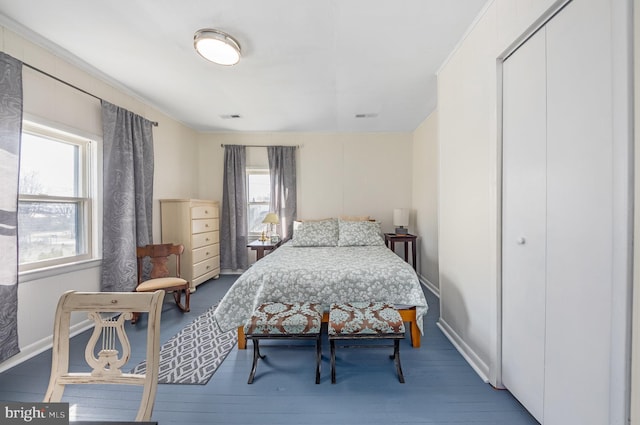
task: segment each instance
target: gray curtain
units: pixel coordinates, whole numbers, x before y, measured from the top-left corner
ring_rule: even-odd
[[[0,236],[0,314],[0,363],[19,352],[17,325],[18,246],[17,241],[17,233],[18,217],[17,208],[19,173],[19,159],[22,124],[22,62],[0,52],[0,182]]]
[[[103,251],[101,286],[101,291],[132,291],[137,284],[136,247],[152,243],[152,204],[154,161],[152,123],[144,118],[102,100],[103,142]]]
[[[225,145],[222,214],[222,220],[220,234],[221,268],[235,270],[248,268],[247,238],[248,236],[247,221],[246,169],[246,146],[230,145]]]
[[[270,173],[271,193],[270,210],[276,213],[280,219],[280,230],[283,240],[289,239],[293,233],[293,222],[297,217],[296,167],[296,152],[297,148],[294,146],[267,146]]]

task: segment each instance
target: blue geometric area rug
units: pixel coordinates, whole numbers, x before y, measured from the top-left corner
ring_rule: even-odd
[[[213,314],[217,304],[210,308],[161,346],[158,383],[163,384],[194,384],[203,385],[207,384],[211,377],[237,342],[237,331],[220,332],[214,321]],[[143,361],[134,368],[130,373],[145,373],[147,362]]]

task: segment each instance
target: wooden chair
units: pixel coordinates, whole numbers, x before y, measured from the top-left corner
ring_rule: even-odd
[[[184,246],[181,244],[176,245],[170,244],[151,244],[143,247],[137,247],[137,254],[138,280],[135,292],[152,292],[160,289],[166,291],[173,291],[173,296],[176,303],[180,309],[184,312],[190,311],[190,283],[180,277],[180,268],[181,256],[184,251]],[[144,268],[145,258],[149,258],[152,267],[147,280]],[[171,273],[168,264],[169,260],[172,255],[175,257],[175,273]],[[137,315],[134,315],[133,323],[137,322]],[[182,302],[182,293],[184,293],[184,302]]]
[[[138,385],[143,386],[141,401],[135,421],[148,421],[151,417],[157,389],[160,345],[160,321],[164,292],[159,290],[151,293],[117,292],[84,292],[68,291],[61,296],[56,311],[53,334],[52,363],[50,379],[44,402],[60,402],[66,385],[89,384],[105,384]],[[149,312],[147,331],[146,358],[146,371],[145,375],[126,373],[122,371],[127,365],[131,352],[131,348],[124,326],[126,320],[131,320],[134,312]],[[88,317],[94,321],[94,329],[85,349],[85,359],[92,372],[69,372],[70,362],[69,344],[70,332],[70,320],[72,312],[88,312]],[[74,361],[74,368],[87,369]]]

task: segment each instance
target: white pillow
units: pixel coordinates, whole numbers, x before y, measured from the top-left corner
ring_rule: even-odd
[[[339,233],[338,246],[369,246],[384,245],[384,242],[379,222],[367,221],[359,221],[339,220]]]
[[[338,221],[335,219],[326,219],[328,220],[316,221],[305,221],[301,222],[296,226],[294,223],[294,228],[292,241],[292,245],[298,247],[336,246],[338,243]]]

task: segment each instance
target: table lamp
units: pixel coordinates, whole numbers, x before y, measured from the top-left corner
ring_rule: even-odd
[[[268,230],[268,237],[265,239],[270,241],[275,244],[278,240],[278,235],[273,231],[273,227],[279,223],[279,218],[275,213],[269,212],[265,217],[262,222],[269,225]]]
[[[395,234],[403,235],[408,234],[408,229],[404,226],[408,226],[409,222],[409,210],[404,208],[395,208],[393,214],[393,222],[394,226],[397,226],[395,230]]]

